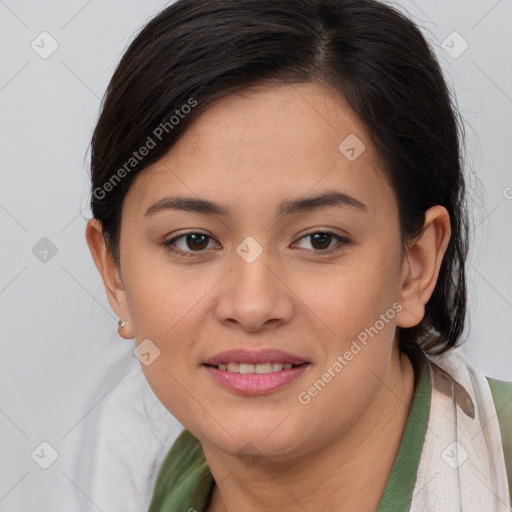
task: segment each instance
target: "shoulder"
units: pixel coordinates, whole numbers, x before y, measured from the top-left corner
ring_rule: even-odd
[[[489,384],[495,405],[498,417],[500,420],[500,424],[504,423],[508,428],[509,430],[512,429],[512,382],[503,381],[486,376],[486,378]]]
[[[495,392],[503,397],[503,394],[507,395],[512,398],[512,381],[505,381],[485,376],[488,381],[494,394]]]
[[[160,468],[154,489],[149,512],[165,512],[178,509],[186,505],[185,511],[193,504],[192,508],[200,511],[204,510],[212,490],[214,481],[205,459],[200,441],[185,428],[174,442]]]
[[[498,417],[500,420],[500,425],[503,423],[509,430],[512,429],[512,382],[503,381],[486,376],[486,378],[489,384],[495,405]]]
[[[496,414],[499,422],[508,479],[511,496],[512,498],[512,382],[504,381],[488,377],[486,377],[490,387],[496,409]]]
[[[431,357],[433,361],[451,375],[453,379],[469,389],[473,389],[473,393],[475,397],[489,395],[482,389],[487,381],[500,424],[501,431],[505,430],[512,435],[512,382],[509,382],[493,378],[488,376],[475,366],[468,356],[459,350],[451,350],[439,356]]]
[[[456,381],[469,389],[473,389],[472,393],[484,397],[492,398],[494,409],[488,412],[498,420],[509,485],[512,496],[512,382],[491,378],[475,367],[467,355],[459,350],[451,350],[437,356],[429,356],[430,360],[443,369]],[[489,385],[485,391],[486,384]]]
[[[194,465],[201,464],[204,460],[204,456],[201,445],[197,438],[192,435],[186,428],[177,437],[163,462],[162,466],[170,470],[180,469],[181,470],[189,468]]]

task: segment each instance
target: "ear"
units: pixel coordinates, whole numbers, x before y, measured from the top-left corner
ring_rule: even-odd
[[[451,236],[450,220],[448,212],[444,207],[437,205],[427,210],[422,231],[415,239],[410,242],[403,260],[399,302],[402,306],[402,310],[396,315],[396,325],[403,328],[412,327],[419,324],[425,315],[425,306],[434,291],[443,258]]]
[[[119,328],[119,335],[126,339],[130,339],[134,337],[133,332],[126,294],[122,280],[119,266],[115,262],[107,248],[103,234],[102,225],[98,219],[93,218],[88,221],[86,228],[86,239],[92,256],[96,266],[101,275],[109,303],[119,318],[128,323],[123,328]]]

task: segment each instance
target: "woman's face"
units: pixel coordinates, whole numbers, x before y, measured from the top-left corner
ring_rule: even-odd
[[[234,455],[252,451],[279,460],[316,449],[355,424],[381,393],[391,367],[403,269],[396,198],[381,169],[366,130],[341,97],[317,83],[253,89],[223,99],[203,114],[166,156],[136,177],[123,203],[120,245],[120,268],[127,309],[118,313],[132,326],[137,344],[144,342],[141,366],[152,389],[167,409],[204,444]],[[216,356],[231,349],[250,352],[222,356],[214,362],[246,363],[237,370],[266,372],[280,368],[265,363],[305,362],[300,366],[269,373],[231,373],[205,364]],[[267,350],[286,352],[287,356],[274,353],[260,354]],[[328,194],[330,200],[313,200]],[[262,364],[250,367],[251,360]]]

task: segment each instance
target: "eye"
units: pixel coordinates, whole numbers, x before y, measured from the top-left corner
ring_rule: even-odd
[[[195,253],[203,253],[206,249],[211,248],[210,243],[215,240],[207,234],[196,232],[188,232],[180,235],[162,243],[165,248],[182,256],[191,256]],[[313,251],[319,253],[330,253],[339,250],[344,246],[350,245],[351,241],[347,238],[328,231],[317,231],[305,235],[299,239],[298,243],[304,240],[309,240],[313,248]],[[332,246],[333,241],[337,243]]]
[[[162,244],[165,248],[174,252],[179,253],[183,256],[188,256],[195,252],[197,253],[204,252],[204,249],[208,248],[209,242],[214,240],[213,238],[206,234],[195,232],[189,232],[170,239]]]
[[[317,231],[305,235],[299,239],[299,242],[303,240],[307,240],[309,239],[314,251],[317,252],[330,253],[339,250],[344,246],[348,245],[352,242],[345,237],[336,234],[328,231]],[[338,243],[333,246],[330,245],[333,241]]]

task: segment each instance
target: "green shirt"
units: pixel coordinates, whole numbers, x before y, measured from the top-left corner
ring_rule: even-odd
[[[215,482],[205,459],[200,442],[185,428],[175,441],[163,462],[158,474],[148,512],[205,511],[209,503]],[[430,374],[424,360],[420,359],[415,377],[415,391],[405,428],[384,492],[376,512],[409,512],[418,468],[429,417],[431,389],[431,381]],[[487,377],[496,406],[503,441],[509,484],[512,493],[512,384]]]

